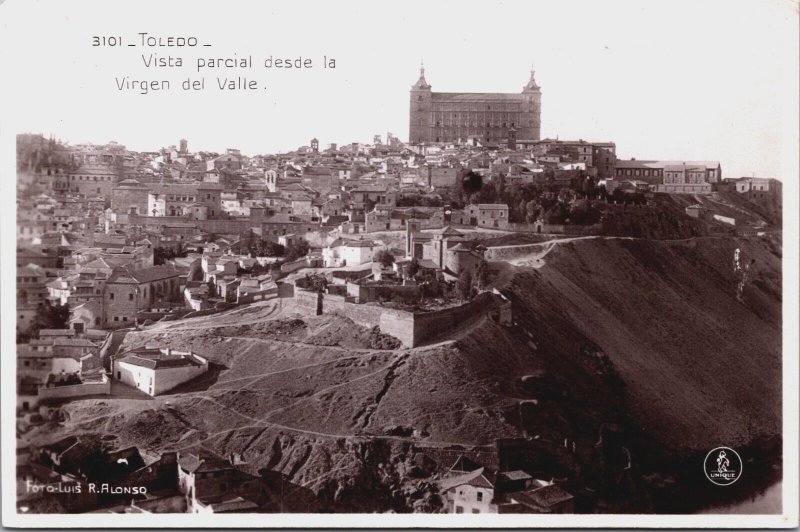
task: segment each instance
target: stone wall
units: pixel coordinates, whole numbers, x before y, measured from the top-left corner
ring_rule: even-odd
[[[372,306],[359,305],[359,304],[348,302],[343,304],[343,306],[340,312],[347,317],[351,319],[355,322],[365,327],[371,328],[377,326],[381,326],[382,316],[383,309]]]
[[[294,301],[296,306],[299,310],[303,310],[309,312],[313,315],[321,314],[322,312],[321,302],[322,294],[300,289],[296,289],[294,292]]]
[[[380,331],[399,339],[405,347],[413,347],[417,345],[415,335],[415,315],[409,312],[393,309],[381,309],[379,320]]]
[[[600,224],[586,226],[584,225],[572,225],[552,224],[534,223],[530,224],[526,223],[508,223],[506,229],[515,232],[524,232],[548,234],[588,235],[593,234],[597,234],[600,229]]]
[[[378,284],[373,284],[361,285],[354,283],[347,283],[347,294],[354,298],[357,303],[364,303],[376,301],[382,299],[388,302],[398,296],[404,299],[418,299],[420,288],[416,285]]]
[[[417,313],[413,315],[413,341],[412,346],[418,345],[425,340],[443,332],[454,328],[471,318],[491,313],[496,308],[495,296],[489,293],[481,293],[471,301],[460,306],[427,313]]]
[[[542,242],[529,244],[502,246],[493,246],[486,249],[484,256],[486,260],[491,261],[507,260],[522,256],[529,255],[536,252],[541,252],[545,250],[545,246],[552,245],[552,242]]]
[[[469,302],[459,306],[431,312],[412,312],[372,305],[356,304],[351,297],[332,294],[324,294],[302,290],[297,290],[294,297],[295,304],[299,310],[315,315],[326,313],[339,313],[356,323],[369,328],[379,326],[382,332],[395,337],[402,342],[404,347],[414,347],[426,340],[453,328],[472,318],[484,315],[491,315],[504,324],[510,321],[510,304],[499,296],[489,293],[482,293]]]
[[[93,395],[108,395],[110,392],[110,380],[104,375],[101,382],[89,382],[80,384],[60,386],[48,388],[42,387],[38,389],[38,395],[40,400],[65,399]]]

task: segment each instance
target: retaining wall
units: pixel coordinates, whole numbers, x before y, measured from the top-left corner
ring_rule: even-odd
[[[527,255],[537,252],[543,251],[547,245],[553,245],[552,242],[547,242],[516,245],[502,246],[493,246],[486,249],[484,256],[486,260],[505,260]]]
[[[549,224],[533,223],[534,224],[522,223],[509,223],[505,229],[509,231],[518,232],[524,232],[550,234],[590,235],[595,234],[600,228],[599,224],[589,226],[581,225]]]
[[[374,313],[379,315],[379,325],[381,332],[396,337],[406,347],[413,347],[417,345],[417,340],[415,334],[415,322],[416,318],[414,314],[409,312],[393,309],[380,309],[380,313],[373,311]],[[374,309],[377,307],[366,307]]]
[[[52,399],[62,399],[93,395],[105,395],[110,394],[110,380],[104,376],[103,382],[97,383],[85,383],[72,385],[58,386],[49,388],[41,387],[38,391],[39,400]]]

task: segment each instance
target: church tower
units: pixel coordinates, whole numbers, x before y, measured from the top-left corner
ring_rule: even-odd
[[[507,141],[507,149],[514,151],[517,149],[517,131],[513,126],[508,130]]]
[[[424,66],[420,65],[420,76],[417,82],[411,87],[410,94],[410,111],[409,134],[409,143],[414,144],[431,141],[431,134],[430,119],[432,103],[432,98],[431,87],[424,78]]]
[[[532,68],[529,81],[522,91],[524,112],[522,114],[522,122],[518,137],[525,140],[540,140],[541,112],[541,90],[535,80],[535,72]]]

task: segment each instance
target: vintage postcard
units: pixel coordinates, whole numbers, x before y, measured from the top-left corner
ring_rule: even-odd
[[[588,527],[789,527],[798,526],[798,76],[798,2],[791,0],[628,2],[623,0],[411,2],[7,1],[0,3],[0,156],[2,180],[2,525],[21,527]]]

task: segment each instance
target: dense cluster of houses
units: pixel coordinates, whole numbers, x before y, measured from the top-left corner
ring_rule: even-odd
[[[455,276],[465,269],[474,269],[483,256],[460,232],[465,228],[512,231],[508,205],[497,203],[467,204],[462,210],[447,206],[448,194],[469,175],[480,175],[485,182],[502,176],[506,183],[569,183],[577,170],[600,181],[610,191],[701,193],[724,187],[759,201],[780,196],[779,181],[755,178],[723,180],[718,161],[618,160],[615,143],[551,139],[509,142],[507,146],[475,143],[405,144],[389,133],[384,143],[379,135],[369,144],[328,145],[324,150],[316,139],[290,153],[248,156],[233,148],[222,153],[190,152],[187,141],[152,152],[134,152],[117,143],[72,146],[36,134],[18,136],[17,333],[24,340],[48,323],[40,323],[43,305],[68,305],[69,318],[62,326],[80,339],[178,313],[205,311],[223,306],[277,296],[276,277],[306,267],[340,268],[367,265],[386,249],[375,235],[385,231],[403,231],[407,235],[405,249],[395,250],[400,268],[408,261]],[[254,255],[252,245],[270,241],[284,250],[298,246],[302,241],[313,243],[311,251],[287,258]]]
[[[499,472],[479,464],[461,454],[439,482],[446,502],[445,511],[458,514],[505,513],[574,513],[574,497],[556,482],[535,478],[523,470],[514,470]]]

